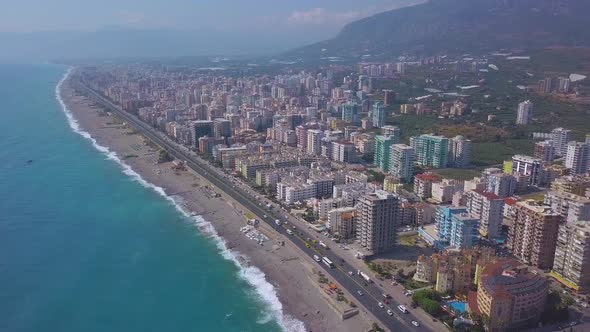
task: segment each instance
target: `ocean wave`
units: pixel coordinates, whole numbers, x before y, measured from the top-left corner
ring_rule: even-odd
[[[271,311],[272,316],[278,321],[283,330],[290,332],[305,332],[304,323],[284,313],[282,304],[279,300],[276,290],[272,284],[267,281],[264,273],[255,266],[242,264],[240,258],[245,258],[245,256],[234,250],[228,249],[225,240],[219,236],[213,225],[200,216],[191,216],[191,213],[183,207],[181,201],[173,198],[166,194],[164,189],[149,182],[144,179],[128,165],[121,160],[115,152],[106,147],[101,145],[87,132],[82,129],[72,113],[62,99],[60,91],[62,85],[72,72],[73,68],[69,68],[57,85],[56,84],[55,95],[67,119],[69,125],[73,131],[91,142],[94,148],[103,154],[109,159],[117,163],[122,169],[124,174],[130,177],[145,187],[153,190],[168,201],[181,213],[187,218],[193,221],[201,233],[208,236],[213,239],[222,257],[234,263],[239,269],[239,276],[254,288],[259,298],[266,304]],[[256,322],[262,324],[268,322],[264,313],[263,317]]]

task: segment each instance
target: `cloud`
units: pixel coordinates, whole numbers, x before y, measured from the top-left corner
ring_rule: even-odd
[[[332,11],[325,8],[318,7],[307,10],[297,10],[292,12],[287,19],[287,22],[293,25],[324,25],[328,24],[339,25],[343,25],[347,23],[385,11],[417,3],[423,2],[423,0],[403,0],[377,6],[372,6],[364,8],[344,11]]]

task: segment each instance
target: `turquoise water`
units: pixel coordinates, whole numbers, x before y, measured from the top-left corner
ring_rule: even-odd
[[[122,167],[98,151],[89,140],[72,131],[55,96],[55,87],[66,71],[65,67],[49,65],[0,65],[0,331],[277,331],[281,330],[281,309],[273,290],[257,270],[239,270],[216,240],[200,231],[195,222],[176,210],[172,203],[124,173]]]
[[[462,314],[466,312],[466,302],[456,301],[450,301],[446,304],[450,307]]]

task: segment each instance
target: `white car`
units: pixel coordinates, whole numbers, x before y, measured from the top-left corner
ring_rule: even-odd
[[[363,296],[364,295],[362,291],[358,290],[357,293],[361,296]]]
[[[378,306],[381,308],[384,308],[384,306],[382,302],[378,302]]]
[[[389,309],[388,308],[387,313],[389,316],[393,316],[393,312]]]
[[[410,323],[416,327],[419,327],[421,325],[416,321],[413,321]]]

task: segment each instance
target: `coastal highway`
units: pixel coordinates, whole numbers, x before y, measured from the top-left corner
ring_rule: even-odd
[[[335,254],[330,250],[310,246],[308,241],[313,238],[306,230],[295,227],[283,217],[274,213],[272,209],[267,209],[266,205],[260,202],[253,196],[232,183],[223,173],[191,154],[186,148],[171,140],[162,133],[114,104],[90,88],[74,74],[71,79],[77,88],[107,110],[114,113],[123,120],[178,159],[186,161],[187,166],[256,215],[261,220],[267,223],[295,245],[304,253],[311,257],[315,255],[328,257],[334,263],[334,267],[330,268],[320,262],[318,266],[324,270],[325,274],[331,277],[349,292],[356,302],[361,304],[377,318],[383,326],[392,331],[425,330],[423,326],[417,327],[411,325],[411,321],[419,321],[412,313],[403,314],[397,308],[398,303],[391,299],[386,300],[390,303],[385,305],[384,292],[376,283],[366,281],[356,274],[356,270],[343,259]],[[377,303],[383,302],[386,308],[380,308]],[[294,234],[292,236],[287,233],[288,226]],[[281,226],[275,223],[276,219],[281,220]],[[393,312],[392,316],[388,315],[387,308]],[[353,271],[352,275],[348,271]]]

